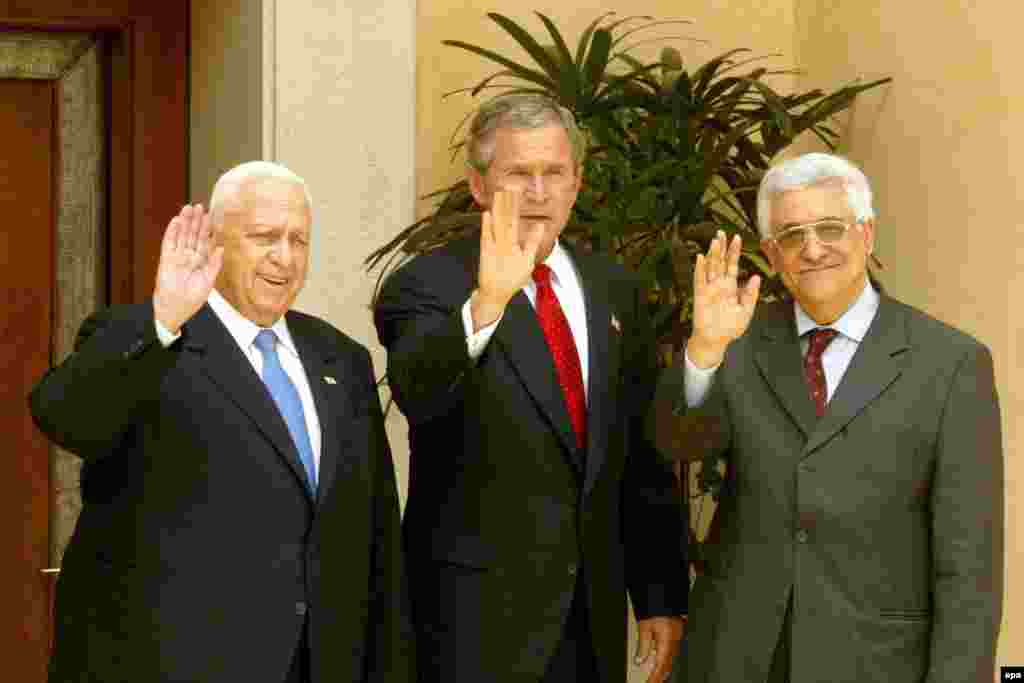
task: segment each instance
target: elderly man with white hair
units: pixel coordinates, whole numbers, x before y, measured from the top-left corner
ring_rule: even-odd
[[[366,349],[321,319],[290,310],[305,281],[313,234],[311,198],[303,180],[282,165],[252,161],[228,171],[214,187],[209,215],[201,205],[185,206],[164,234],[154,293],[149,301],[102,310],[83,322],[72,356],[41,379],[30,397],[32,414],[43,433],[82,458],[82,510],[57,586],[55,641],[48,681],[249,683],[402,682],[411,680],[406,584],[402,562],[396,483],[369,355]]]
[[[692,683],[760,682],[783,683],[991,682],[1001,613],[1003,558],[1003,472],[999,410],[990,351],[974,339],[876,290],[867,274],[876,228],[871,189],[864,174],[846,160],[828,154],[808,154],[773,167],[764,176],[757,195],[762,247],[793,300],[757,305],[758,278],[737,285],[740,240],[719,235],[695,267],[694,327],[683,361],[663,375],[651,423],[662,452],[690,461],[725,458],[727,469],[711,542],[706,545],[706,568],[692,589],[686,679]]]

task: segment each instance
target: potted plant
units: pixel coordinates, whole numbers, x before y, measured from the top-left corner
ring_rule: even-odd
[[[497,12],[486,15],[511,36],[530,59],[521,62],[484,47],[457,40],[445,40],[444,44],[471,52],[498,65],[499,69],[472,86],[453,92],[478,97],[495,92],[544,92],[573,112],[589,143],[583,170],[583,184],[564,236],[587,248],[610,253],[649,282],[650,304],[662,362],[668,364],[690,334],[693,261],[719,230],[743,236],[742,275],[762,274],[761,298],[786,296],[760,249],[756,218],[756,185],[774,157],[806,131],[833,151],[839,138],[831,123],[863,93],[892,79],[850,84],[829,93],[817,89],[784,95],[770,85],[772,77],[796,73],[764,66],[765,59],[739,47],[689,69],[669,37],[652,39],[663,43],[658,60],[646,62],[635,55],[644,33],[667,24],[682,23],[637,16],[618,18],[610,11],[595,18],[570,47],[552,20],[538,12],[545,36],[539,39],[515,22]],[[401,256],[424,252],[477,229],[480,217],[465,179],[426,195],[435,202],[433,210],[366,258],[368,269]],[[696,479],[698,496],[716,496],[721,483],[720,468],[704,462]],[[460,126],[453,135],[453,151],[458,152]]]

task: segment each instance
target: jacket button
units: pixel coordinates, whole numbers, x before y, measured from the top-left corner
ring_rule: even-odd
[[[796,540],[800,543],[807,543],[809,536],[807,530],[801,529],[796,533]]]
[[[568,568],[568,574],[571,576],[575,576],[577,573],[577,565],[575,564],[570,564]]]
[[[305,616],[307,612],[307,604],[304,602],[297,602],[295,605],[295,611],[298,616]]]

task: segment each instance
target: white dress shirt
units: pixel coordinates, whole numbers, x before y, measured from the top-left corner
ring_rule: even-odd
[[[576,347],[580,362],[585,396],[589,385],[588,344],[585,301],[579,276],[573,263],[564,247],[557,240],[552,250],[544,262],[552,271],[551,282],[554,293],[567,319]],[[503,316],[499,317],[496,321],[474,333],[470,303],[468,299],[461,310],[469,354],[474,361],[480,357],[494,333]],[[537,285],[532,279],[522,289],[532,305],[536,306]]]
[[[315,471],[319,472],[322,436],[309,381],[283,316],[271,326],[278,339],[276,347],[281,366],[299,393],[313,454]],[[227,328],[230,334],[251,364],[258,376],[262,377],[263,355],[254,343],[257,334],[263,329],[243,316],[216,290],[212,290],[208,302],[214,313]],[[156,320],[157,335],[163,346],[168,346],[181,335],[172,333]]]
[[[827,394],[826,401],[830,401],[845,373],[860,343],[866,334],[878,311],[880,300],[879,294],[868,281],[860,295],[841,317],[830,325],[822,326],[834,329],[839,333],[825,349],[822,358]],[[696,407],[703,403],[719,365],[700,370],[685,353],[685,397],[688,407]],[[803,335],[819,326],[794,300],[795,319],[800,342],[801,355],[806,355],[809,340]]]

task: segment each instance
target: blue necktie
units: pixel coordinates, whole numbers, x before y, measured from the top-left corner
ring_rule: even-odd
[[[312,491],[316,492],[317,480],[312,447],[307,428],[300,396],[295,386],[282,367],[276,350],[277,336],[271,329],[263,329],[257,334],[254,343],[263,356],[263,369],[262,378],[286,423],[308,476]]]

